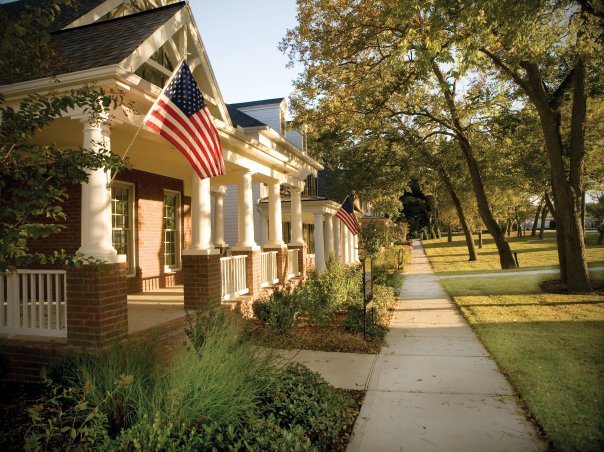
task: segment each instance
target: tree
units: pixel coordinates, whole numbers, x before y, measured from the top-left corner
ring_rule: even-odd
[[[52,144],[43,145],[34,143],[35,133],[74,109],[89,114],[91,122],[102,121],[108,109],[113,108],[121,101],[119,97],[102,89],[88,86],[66,92],[27,96],[18,105],[6,104],[4,97],[0,96],[0,272],[19,266],[69,258],[57,250],[51,256],[30,251],[30,241],[56,233],[64,227],[58,222],[65,218],[61,205],[66,199],[69,185],[87,182],[88,171],[100,168],[116,171],[124,167],[123,163],[107,149],[100,149],[96,153],[83,148],[64,149]],[[54,2],[47,7],[25,10],[4,32],[15,29],[24,31],[14,42],[3,39],[0,49],[0,61],[4,63],[12,56],[21,52],[25,53],[19,61],[29,61],[30,66],[26,68],[9,65],[1,65],[1,80],[15,80],[26,72],[32,73],[48,66],[48,58],[52,58],[53,53],[48,47],[48,33],[38,26],[51,23],[60,5],[70,2]],[[26,42],[25,35],[41,42]],[[8,19],[0,14],[0,23],[6,23]],[[26,59],[28,53],[32,59]]]
[[[299,25],[288,33],[281,48],[289,51],[292,59],[297,59],[304,64],[305,72],[297,82],[298,95],[294,99],[293,106],[301,121],[311,124],[311,133],[343,123],[354,137],[362,137],[371,132],[371,127],[390,118],[412,123],[429,134],[441,134],[454,138],[467,165],[481,218],[495,239],[502,268],[514,268],[516,265],[504,234],[494,216],[489,203],[473,143],[473,135],[480,133],[478,125],[479,118],[504,99],[501,93],[505,90],[497,86],[494,90],[477,83],[464,92],[457,90],[468,69],[467,63],[458,57],[458,52],[446,34],[446,23],[439,23],[441,17],[422,2],[413,0],[401,2],[388,1],[377,3],[368,0],[340,2],[325,0],[299,0]]]
[[[602,9],[595,2],[555,0],[548,1],[528,0],[522,2],[504,1],[475,2],[448,9],[447,15],[455,25],[455,39],[458,46],[464,49],[466,58],[472,59],[479,65],[488,60],[496,70],[499,78],[512,81],[525,99],[537,110],[545,144],[555,207],[559,259],[562,278],[572,291],[591,291],[585,255],[585,246],[581,216],[584,190],[585,162],[585,137],[588,97],[600,94],[603,57],[602,46]]]

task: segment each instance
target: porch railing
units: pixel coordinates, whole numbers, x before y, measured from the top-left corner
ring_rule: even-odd
[[[60,337],[67,337],[66,284],[66,272],[62,270],[28,270],[21,269],[14,272],[0,274],[0,333]]]
[[[262,287],[266,287],[279,282],[277,270],[277,251],[270,251],[266,252],[262,252],[260,255],[261,278],[260,285]]]
[[[292,249],[288,251],[287,270],[287,274],[288,278],[292,278],[296,277],[300,275],[298,257],[299,259],[299,249]]]
[[[222,282],[222,300],[228,300],[249,292],[247,285],[247,281],[246,266],[247,256],[244,255],[240,256],[223,257],[220,259]]]

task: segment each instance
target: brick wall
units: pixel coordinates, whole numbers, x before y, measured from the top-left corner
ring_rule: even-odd
[[[220,254],[214,254],[212,255],[187,255],[183,256],[184,297],[184,304],[185,310],[190,310],[195,311],[205,309],[211,306],[216,306],[220,304],[222,287],[221,282]]]
[[[190,197],[184,197],[184,182],[181,180],[137,170],[129,170],[119,174],[115,181],[128,182],[134,184],[135,193],[136,215],[136,277],[128,277],[128,292],[133,293],[143,291],[148,291],[163,287],[169,287],[183,282],[181,269],[171,273],[164,273],[163,218],[163,210],[164,190],[176,191],[181,193],[181,227],[184,250],[190,242]]]
[[[164,273],[163,218],[163,207],[164,189],[181,192],[181,225],[183,249],[187,249],[191,240],[191,218],[190,197],[184,197],[184,181],[137,170],[122,171],[116,179],[117,182],[127,182],[134,185],[135,199],[135,217],[136,231],[135,235],[136,275],[128,278],[128,293],[153,290],[162,287],[168,287],[183,283],[182,270],[170,273]],[[68,198],[62,206],[67,218],[63,223],[65,227],[60,233],[31,243],[31,249],[36,252],[51,253],[52,251],[64,249],[67,253],[75,253],[81,244],[81,185],[72,185],[68,191]]]
[[[74,345],[90,347],[103,347],[126,336],[128,331],[128,319],[126,285],[126,264],[105,264],[100,266],[92,265],[85,265],[80,268],[67,270],[67,326],[68,342]]]

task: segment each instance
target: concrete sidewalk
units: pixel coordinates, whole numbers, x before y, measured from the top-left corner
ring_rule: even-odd
[[[511,387],[442,288],[432,270],[421,244],[417,244],[410,264],[386,341],[387,343],[373,364],[368,383],[368,391],[354,429],[354,435],[347,451],[535,451],[546,450],[547,446],[527,419]]]

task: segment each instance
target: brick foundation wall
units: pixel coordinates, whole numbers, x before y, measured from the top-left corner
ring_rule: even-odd
[[[128,331],[128,320],[126,283],[126,264],[105,264],[100,266],[92,265],[85,265],[80,268],[67,270],[67,321],[68,343],[74,345],[89,347],[103,347],[126,336]]]
[[[219,305],[221,301],[221,293],[222,289],[221,282],[220,254],[214,254],[212,255],[186,255],[182,256],[183,262],[184,294],[184,300],[185,310],[190,310],[194,311],[206,309],[210,307]]]

